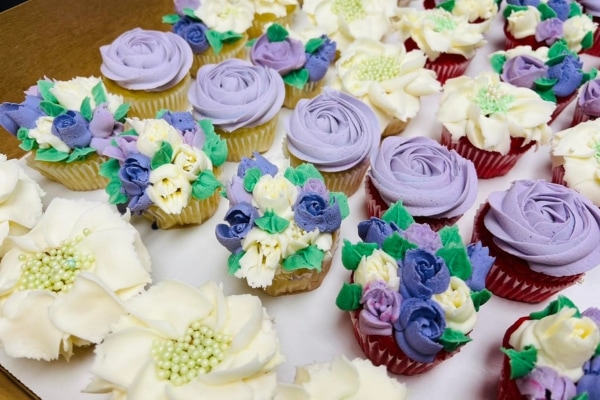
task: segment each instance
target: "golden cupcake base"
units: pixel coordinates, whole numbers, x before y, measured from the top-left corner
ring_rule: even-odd
[[[302,89],[289,85],[285,84],[285,96],[283,104],[283,107],[290,109],[294,109],[298,101],[302,99],[310,99],[315,97],[321,92],[324,82],[324,78],[319,81],[313,82],[307,82]]]
[[[214,215],[218,208],[221,197],[220,190],[216,190],[211,196],[202,200],[192,198],[187,206],[183,208],[180,214],[169,214],[165,212],[156,205],[152,205],[146,210],[142,214],[145,218],[152,221],[161,229],[167,229],[193,224],[200,224],[207,220]]]
[[[227,132],[215,126],[215,131],[222,139],[226,140],[228,149],[227,161],[239,161],[244,157],[252,158],[252,153],[256,151],[263,153],[269,150],[274,142],[278,118],[276,114],[274,118],[262,125],[255,127],[241,128],[231,132]]]
[[[36,170],[45,177],[53,181],[60,183],[72,191],[88,191],[102,189],[108,184],[108,179],[99,174],[100,165],[107,160],[106,158],[95,153],[91,154],[84,160],[69,163],[63,162],[52,162],[35,160],[36,151],[34,151],[26,157],[26,162],[28,166]]]
[[[198,54],[194,54],[193,63],[190,72],[192,78],[195,78],[198,70],[201,66],[209,64],[217,64],[227,59],[237,58],[242,59],[246,59],[246,44],[248,41],[248,35],[244,33],[244,37],[234,42],[228,43],[224,43],[220,52],[217,55],[211,46],[204,53]]]

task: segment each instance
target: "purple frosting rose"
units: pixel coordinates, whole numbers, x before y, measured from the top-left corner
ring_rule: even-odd
[[[138,135],[122,135],[117,137],[110,139],[115,142],[110,146],[106,146],[100,154],[112,158],[119,160],[120,162],[124,162],[130,155],[139,153],[137,147],[137,143]]]
[[[415,298],[427,299],[436,294],[442,293],[447,290],[450,283],[450,274],[444,260],[440,257],[428,251],[420,249],[411,249],[406,251],[405,257],[400,263],[401,282],[400,287],[400,292],[403,298]]]
[[[8,102],[0,104],[0,125],[13,135],[17,135],[18,129],[22,127],[25,128],[32,129],[36,127],[36,122],[38,118],[47,115],[40,109],[40,103],[42,99],[38,96],[30,95],[26,95],[23,103],[10,103]]]
[[[578,396],[579,394],[588,393],[588,399],[592,400],[600,398],[600,356],[596,356],[589,360],[583,365],[584,374],[577,383],[576,387]]]
[[[520,55],[509,59],[504,63],[501,75],[501,79],[506,82],[515,86],[533,89],[535,86],[534,82],[538,79],[546,76],[548,71],[548,66],[541,60],[535,57],[528,55]]]
[[[548,74],[549,78],[558,80],[556,84],[554,85],[552,90],[557,97],[563,97],[568,96],[575,92],[583,83],[583,74],[582,70],[583,64],[579,57],[573,54],[568,54],[561,63],[549,67]]]
[[[52,123],[51,133],[59,138],[68,146],[72,149],[75,148],[83,148],[89,146],[92,139],[92,134],[88,128],[88,121],[78,112],[70,110],[65,113],[55,117]]]
[[[579,93],[578,103],[582,111],[587,115],[591,117],[600,117],[600,79],[595,79],[585,83],[582,87]]]
[[[235,205],[228,210],[224,218],[227,224],[218,224],[215,229],[216,239],[232,253],[236,253],[242,250],[241,240],[247,235],[254,225],[254,222],[259,216],[258,210],[249,203],[243,202]]]
[[[185,14],[184,13],[184,9],[187,8],[194,10],[195,10],[200,7],[201,1],[199,0],[174,0],[174,4],[176,12],[181,15]]]
[[[140,153],[135,154],[131,154],[124,162],[119,171],[119,175],[122,185],[122,190],[129,199],[128,207],[133,214],[138,214],[143,211],[152,203],[146,192],[151,168],[150,165],[150,158]]]
[[[116,121],[113,114],[109,109],[107,103],[103,103],[95,108],[90,122],[88,128],[92,135],[90,146],[94,148],[98,154],[102,154],[105,148],[112,145],[111,144],[113,137],[123,132],[124,127],[123,123]]]
[[[425,300],[417,298],[402,299],[399,318],[394,324],[396,342],[399,348],[411,359],[418,362],[427,363],[433,362],[438,352],[442,350],[443,346],[436,341],[443,335],[446,325],[443,309],[434,301],[430,299]]]
[[[294,219],[297,225],[304,230],[310,232],[318,228],[320,232],[327,232],[331,233],[339,229],[342,219],[341,211],[339,205],[336,201],[330,205],[328,201],[317,192],[302,190],[298,196],[297,200],[294,206]]]
[[[432,230],[429,224],[412,223],[407,229],[402,232],[401,236],[412,243],[417,245],[422,249],[434,253],[439,249],[443,247],[438,233]]]
[[[485,282],[488,274],[495,261],[495,257],[489,256],[489,247],[482,246],[481,242],[476,242],[467,246],[467,254],[472,267],[472,276],[465,282],[472,291],[480,291],[485,289]]]
[[[597,0],[579,0],[579,3],[583,6],[585,14],[591,15],[594,17],[600,17],[600,2]]]
[[[303,43],[301,41],[288,37],[281,41],[275,42],[270,42],[268,38],[267,34],[263,34],[254,43],[250,51],[250,59],[254,65],[260,65],[275,69],[282,77],[295,70],[302,68],[304,66],[306,59]]]
[[[392,235],[396,231],[400,231],[400,230],[395,223],[390,224],[383,220],[372,216],[369,220],[359,222],[358,227],[358,235],[365,243],[376,243],[381,248],[385,239]]]
[[[257,168],[261,171],[262,175],[269,175],[274,176],[277,174],[278,170],[277,166],[272,163],[266,158],[257,152],[253,152],[253,158],[243,157],[238,165],[237,172],[237,176],[243,179],[250,168]]]
[[[302,187],[301,190],[307,192],[309,191],[317,193],[326,201],[329,202],[330,194],[325,184],[322,180],[314,178],[309,178]]]
[[[490,208],[484,218],[485,227],[493,235],[495,244],[504,251],[526,261],[532,270],[543,274],[560,277],[579,274],[589,270],[600,264],[600,247],[597,242],[600,235],[600,210],[586,198],[573,190],[561,185],[555,184],[542,180],[516,180],[507,191],[493,192],[487,197]]]
[[[194,54],[202,54],[211,46],[206,35],[208,28],[204,23],[185,16],[173,25],[173,32],[184,39],[188,44]]]
[[[574,0],[548,0],[547,5],[555,11],[559,20],[564,21],[568,19],[570,12],[570,7]]]
[[[554,369],[550,367],[543,366],[534,368],[527,376],[515,380],[515,382],[521,394],[528,399],[536,400],[538,399],[542,400],[550,398],[553,400],[570,400],[576,396],[576,389],[574,383],[568,378],[560,376]]]
[[[549,47],[563,36],[563,22],[558,18],[551,18],[546,20],[542,21],[536,26],[535,39],[539,42],[545,42]]]
[[[252,200],[252,194],[246,191],[243,184],[243,179],[237,175],[232,177],[230,181],[226,183],[226,192],[227,198],[231,206],[244,202],[250,203]]]
[[[364,289],[360,302],[363,307],[359,314],[358,324],[361,332],[368,335],[374,335],[387,336],[392,335],[393,329],[393,323],[398,319],[401,300],[400,294],[396,291],[390,289],[385,281],[377,280],[368,283]]]

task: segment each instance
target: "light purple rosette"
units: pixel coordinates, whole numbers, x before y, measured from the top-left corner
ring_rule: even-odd
[[[263,34],[254,43],[250,51],[250,59],[254,65],[260,65],[274,69],[282,76],[284,76],[293,71],[302,68],[306,60],[304,46],[301,41],[288,37],[282,41],[274,42],[269,41],[267,34]]]
[[[600,235],[600,210],[586,198],[573,190],[560,185],[541,180],[518,180],[506,191],[490,193],[488,200],[490,208],[484,218],[485,227],[493,235],[495,244],[504,251],[526,261],[533,271],[556,277],[576,275],[587,271],[600,264],[600,247],[597,242]]]
[[[378,280],[370,282],[363,290],[363,293],[360,301],[363,307],[359,314],[358,324],[361,332],[368,335],[375,335],[388,336],[392,335],[393,329],[393,323],[398,319],[401,300],[400,294],[396,291],[390,289],[385,281]]]
[[[600,79],[595,79],[590,81],[583,85],[579,93],[578,103],[584,113],[589,116],[596,117],[600,117]]]
[[[401,236],[410,242],[417,245],[420,249],[435,253],[439,249],[443,247],[438,233],[432,230],[429,224],[425,224],[413,223],[402,232]]]
[[[394,136],[384,139],[379,150],[371,156],[371,168],[369,173],[372,182],[384,202],[389,205],[400,199],[411,215],[438,218],[449,218],[460,216],[472,206],[477,195],[478,181],[473,163],[429,138],[417,137],[408,139]]]
[[[92,135],[90,146],[97,150],[97,154],[102,154],[105,148],[110,145],[113,138],[122,132],[124,128],[123,123],[119,122],[114,119],[114,116],[108,107],[108,103],[103,103],[95,108],[92,118],[89,124],[88,128]]]
[[[349,169],[357,165],[370,156],[378,147],[381,131],[375,114],[365,103],[347,94],[328,88],[324,88],[323,93],[312,99],[304,99],[299,101],[291,116],[285,122],[288,151],[296,157],[314,165],[317,169],[327,172],[336,172]]]
[[[528,55],[520,55],[509,59],[504,63],[501,78],[505,82],[518,87],[522,87],[532,89],[535,87],[534,80],[547,76],[548,68],[542,60]]]
[[[576,388],[573,382],[568,378],[560,376],[553,368],[542,366],[534,369],[525,377],[517,379],[515,383],[519,389],[520,393],[528,399],[546,399],[550,393],[550,398],[554,400],[572,400],[576,395]]]
[[[122,87],[130,90],[161,91],[167,90],[182,81],[189,72],[193,59],[193,54],[189,46],[182,37],[170,32],[163,32],[136,28],[120,35],[109,45],[101,46],[100,51],[102,58],[101,72],[106,77],[112,80]]]
[[[563,37],[563,22],[558,18],[551,18],[540,22],[536,27],[535,37],[536,41],[541,42],[545,42],[547,46],[551,46],[556,41]]]
[[[260,66],[255,66],[246,61],[235,59],[228,59],[218,64],[210,64],[202,66],[198,71],[196,80],[188,92],[188,99],[192,106],[194,116],[199,119],[206,118],[212,120],[213,124],[224,131],[230,132],[243,127],[254,127],[262,125],[274,118],[280,110],[285,96],[285,88],[282,78],[275,70]]]

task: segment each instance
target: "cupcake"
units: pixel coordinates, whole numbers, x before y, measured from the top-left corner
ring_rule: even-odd
[[[253,64],[275,69],[283,78],[286,93],[283,106],[287,108],[293,109],[298,101],[303,98],[312,98],[319,94],[324,82],[324,78],[329,66],[333,62],[336,52],[336,43],[332,41],[325,35],[312,38],[305,43],[298,39],[291,37],[290,33],[282,26],[278,24],[272,24],[253,44],[250,50],[250,59]]]
[[[591,17],[593,22],[597,28],[600,22],[600,3],[594,0],[576,0],[583,8],[583,12],[587,15]],[[593,56],[600,56],[600,30],[598,28],[594,31],[593,44],[590,48],[584,50],[584,53],[589,54]]]
[[[552,136],[551,151],[553,170],[552,182],[564,185],[580,193],[600,208],[600,183],[598,179],[598,150],[600,142],[600,119],[581,123],[574,127],[557,132]]]
[[[422,51],[418,50],[407,51],[402,44],[386,44],[368,39],[358,39],[346,49],[336,63],[337,79],[333,86],[360,99],[371,107],[375,113],[383,129],[383,136],[393,135],[403,131],[412,118],[416,116],[420,108],[420,97],[440,92],[441,87],[433,71],[425,68],[426,58]]]
[[[283,26],[288,26],[292,25],[294,14],[301,4],[298,0],[253,0],[255,11],[254,17],[252,21],[252,25],[247,32],[250,38],[256,38],[260,36],[264,33],[266,27],[271,24],[276,23]]]
[[[498,75],[490,72],[484,72],[474,77],[464,76],[448,80],[443,90],[436,116],[442,124],[441,143],[450,149],[454,149],[463,157],[473,161],[479,178],[490,178],[503,175],[509,172],[522,155],[535,145],[548,143],[552,133],[548,124],[555,107],[554,103],[542,99],[532,90],[501,82]]]
[[[250,0],[236,2],[236,12],[224,13],[221,18],[216,14],[210,14],[217,11],[214,8],[226,3],[213,4],[209,1],[204,1],[200,4],[183,4],[187,6],[194,6],[194,8],[186,7],[181,8],[181,4],[175,6],[178,13],[165,15],[161,21],[172,25],[172,31],[187,42],[193,52],[193,61],[190,72],[192,78],[195,78],[199,67],[206,64],[215,64],[230,58],[245,58],[245,48],[248,38],[246,32],[252,22],[253,6]]]
[[[577,90],[585,83],[596,76],[598,70],[592,69],[588,72],[583,72],[583,62],[577,55],[569,50],[564,41],[560,40],[550,47],[538,47],[535,51],[529,46],[518,46],[512,49],[493,53],[490,59],[493,68],[500,76],[502,81],[506,82],[518,87],[524,87],[535,91],[543,99],[555,103],[556,107],[552,115],[551,122],[564,110],[577,95]]]
[[[0,105],[0,124],[10,133],[19,138],[21,149],[31,152],[27,158],[27,164],[50,180],[55,181],[74,191],[86,191],[104,188],[107,183],[106,179],[99,175],[99,167],[105,159],[101,154],[103,150],[117,134],[122,133],[124,120],[129,108],[129,104],[124,104],[121,96],[108,93],[101,79],[93,77],[77,77],[67,81],[62,81],[43,79],[26,91],[25,101],[21,103],[4,103]]]
[[[493,257],[489,257],[487,248],[478,243],[465,247],[456,226],[444,228],[436,233],[426,224],[416,224],[400,203],[395,203],[382,217],[359,222],[358,233],[363,242],[353,244],[345,239],[342,250],[342,262],[345,268],[353,272],[349,284],[345,282],[336,299],[336,304],[341,310],[349,311],[356,339],[366,356],[376,365],[384,365],[393,374],[413,375],[425,372],[457,353],[471,339],[469,335],[476,323],[478,308],[491,297],[485,286],[486,276],[493,262]]]
[[[472,162],[463,158],[455,152],[426,137],[403,138],[397,137],[390,137],[383,140],[379,149],[371,158],[371,167],[367,175],[365,184],[366,192],[367,211],[369,216],[380,218],[392,204],[400,201],[413,218],[419,223],[428,223],[433,230],[438,230],[445,226],[454,224],[473,204],[477,196],[478,182],[476,172]]]
[[[368,360],[357,358],[350,360],[342,355],[336,357],[330,363],[318,363],[297,367],[294,383],[290,384],[279,383],[275,400],[307,400],[316,399],[339,400],[408,400],[408,391],[405,385],[388,376],[385,367],[381,366],[376,367]]]
[[[141,295],[124,304],[129,314],[122,317],[102,343],[95,348],[95,356],[91,371],[94,378],[84,391],[88,393],[108,393],[114,398],[169,398],[203,400],[210,399],[271,399],[275,395],[276,385],[275,368],[283,362],[273,320],[267,313],[258,297],[249,295],[225,295],[221,286],[209,281],[196,289],[180,281],[168,280],[154,285]]]
[[[530,303],[541,302],[562,290],[582,280],[584,273],[600,264],[600,249],[597,245],[597,238],[600,233],[600,210],[590,201],[572,189],[542,180],[516,180],[508,190],[491,193],[487,201],[480,208],[475,217],[472,241],[479,240],[490,249],[490,254],[497,258],[485,284],[496,295],[512,300]]]
[[[550,1],[540,0],[507,0],[507,5],[504,11],[505,22],[504,26],[505,42],[505,49],[510,49],[520,45],[528,45],[535,49],[542,46],[550,46],[560,39],[564,39],[568,47],[572,52],[579,53],[592,47],[595,33],[597,26],[588,15],[583,14],[582,8],[577,2],[570,0],[554,0]]]
[[[166,229],[191,224],[201,224],[215,213],[219,205],[221,184],[215,176],[215,170],[225,162],[227,155],[227,146],[214,131],[210,120],[195,121],[190,112],[177,112],[163,111],[158,114],[156,119],[141,120],[136,118],[126,120],[131,129],[114,140],[114,145],[105,150],[105,154],[111,158],[101,166],[101,173],[110,180],[106,188],[110,204],[116,204],[121,211],[129,210],[133,214],[140,214],[153,222],[155,227]]]
[[[319,287],[330,268],[342,219],[349,214],[346,196],[342,193],[328,191],[319,172],[311,164],[304,164],[296,168],[289,168],[280,172],[275,165],[256,153],[253,159],[243,159],[238,167],[238,172],[227,185],[226,192],[231,206],[223,219],[228,223],[216,225],[215,233],[218,241],[232,253],[228,260],[228,270],[230,274],[246,280],[250,287],[260,288],[270,295],[275,296],[310,291]]]
[[[9,357],[51,361],[61,356],[68,360],[73,354],[76,347],[99,343],[109,331],[109,327],[125,314],[124,301],[140,293],[151,280],[149,256],[136,229],[106,203],[55,198],[49,205],[38,223],[26,234],[19,237],[0,263],[0,344]]]
[[[477,23],[494,19],[497,16],[500,0],[479,0],[475,1],[469,0],[424,0],[423,5],[424,9],[432,9],[436,7],[442,8],[450,12],[454,15],[461,16],[466,16],[468,21],[472,23]]]
[[[488,28],[488,22],[476,23],[469,23],[466,16],[456,16],[442,8],[437,8],[430,10],[419,10],[407,7],[397,9],[393,28],[400,42],[403,42],[407,50],[419,49],[423,51],[427,57],[425,68],[431,69],[436,72],[438,81],[443,84],[448,79],[462,75],[475,55],[477,49],[488,43],[484,39],[483,32]]]
[[[584,84],[580,89],[578,94],[571,124],[571,128],[583,122],[591,120],[596,120],[600,115],[600,79],[592,79]]]
[[[0,175],[2,178],[0,188],[0,261],[10,246],[10,238],[14,236],[19,236],[28,232],[38,221],[42,214],[42,203],[41,198],[46,194],[36,182],[27,175],[16,159],[7,159],[6,155],[0,153]]]
[[[126,102],[131,103],[130,117],[147,118],[153,118],[160,109],[168,109],[172,111],[187,111],[189,107],[187,100],[187,92],[191,82],[190,71],[193,60],[193,54],[191,48],[182,37],[170,32],[164,32],[135,28],[120,35],[111,44],[100,47],[102,62],[100,69],[108,90],[122,96]]]
[[[370,155],[376,151],[380,137],[380,129],[376,116],[369,106],[352,96],[326,87],[321,94],[311,100],[300,100],[289,118],[285,119],[286,140],[284,150],[289,156],[291,165],[295,167],[303,163],[313,164],[323,177],[328,189],[332,191],[341,191],[350,197],[361,184],[368,168]]]
[[[599,358],[597,349],[600,344],[600,309],[593,307],[580,312],[573,302],[565,297],[559,296],[557,300],[553,301],[543,310],[518,319],[504,334],[501,350],[504,354],[498,390],[497,400],[556,399],[572,400],[597,399],[600,395],[600,388],[598,384]]]
[[[209,119],[213,122],[216,132],[227,141],[228,153],[227,161],[239,161],[244,157],[250,157],[254,151],[263,152],[269,150],[274,140],[279,113],[285,97],[284,83],[280,75],[273,69],[261,66],[255,66],[246,61],[230,59],[217,64],[206,65],[200,68],[196,80],[188,92],[188,99],[192,106],[194,116],[199,119]]]

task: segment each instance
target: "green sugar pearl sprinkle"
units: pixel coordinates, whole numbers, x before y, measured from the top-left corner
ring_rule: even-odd
[[[362,4],[362,0],[334,0],[332,7],[332,10],[334,14],[343,16],[347,22],[353,22],[354,20],[362,18],[366,16],[366,12]]]
[[[389,56],[378,56],[362,61],[358,66],[358,80],[375,81],[380,82],[394,78],[400,73],[400,61],[398,58]]]
[[[444,10],[440,9],[436,9],[431,12],[430,20],[434,23],[434,29],[436,32],[451,31],[457,28],[457,23],[453,18],[451,14]]]
[[[82,252],[77,249],[77,245],[83,240],[84,236],[90,235],[90,229],[85,229],[82,235],[77,235],[73,240],[67,241],[62,241],[59,247],[46,250],[32,254],[21,253],[17,258],[21,263],[21,276],[17,286],[17,290],[49,290],[58,293],[64,293],[69,291],[72,287],[74,280],[81,270],[90,270],[94,264],[96,257],[92,254],[87,254]]]
[[[155,363],[155,367],[158,379],[163,380],[169,380],[176,386],[188,383],[198,375],[208,373],[223,361],[226,352],[231,345],[231,339],[228,335],[217,334],[210,328],[196,321],[187,330],[185,335],[175,340],[155,340],[152,346],[151,353]]]
[[[505,94],[498,84],[490,85],[479,89],[475,97],[475,101],[485,116],[496,113],[500,113],[504,114],[508,112],[510,106],[514,99],[514,96]]]

